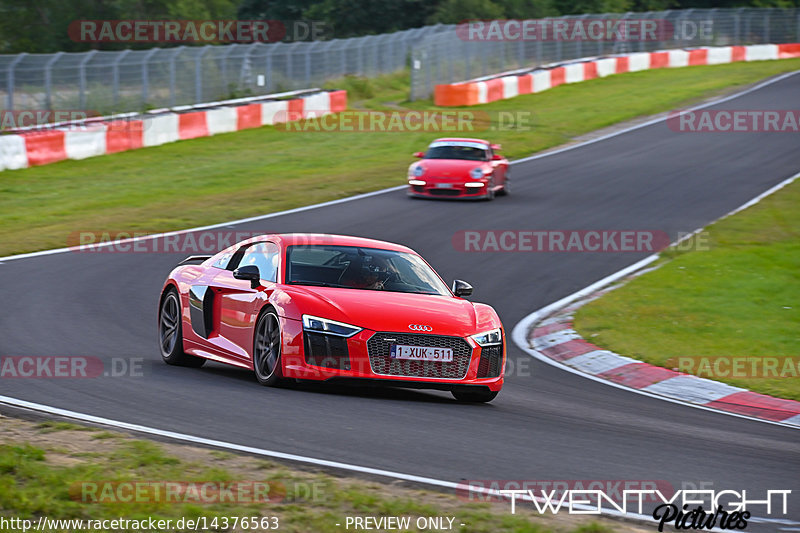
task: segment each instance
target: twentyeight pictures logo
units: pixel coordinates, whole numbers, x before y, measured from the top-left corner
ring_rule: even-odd
[[[631,513],[642,515],[646,504],[655,498],[657,503],[650,514],[658,524],[658,531],[664,531],[665,527],[673,527],[678,530],[689,529],[727,529],[744,530],[753,515],[753,508],[768,516],[788,514],[788,502],[791,489],[766,490],[760,493],[744,490],[679,490],[666,494],[659,488],[649,488],[639,487],[610,493],[603,487],[594,489],[588,488],[562,490],[527,488],[500,489],[493,492],[510,500],[510,512],[515,515],[518,507],[523,506],[540,514],[557,514],[562,511],[572,514],[600,514],[607,510],[613,510],[624,515]]]

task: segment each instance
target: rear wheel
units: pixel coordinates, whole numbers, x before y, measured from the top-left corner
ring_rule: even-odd
[[[281,379],[280,363],[281,349],[281,333],[279,320],[274,310],[270,308],[261,314],[257,322],[254,337],[253,360],[254,372],[259,383],[266,386],[273,386],[279,383]]]
[[[162,358],[166,363],[172,365],[199,368],[205,363],[206,359],[187,354],[183,351],[181,308],[178,293],[174,288],[169,288],[164,295],[159,310],[159,341]]]
[[[469,403],[486,403],[491,401],[498,395],[498,391],[492,391],[488,390],[453,390],[452,394],[458,402]]]

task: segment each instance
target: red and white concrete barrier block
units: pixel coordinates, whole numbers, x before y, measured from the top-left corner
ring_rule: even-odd
[[[51,163],[67,159],[80,159],[169,143],[184,140],[244,130],[289,121],[320,117],[332,113],[339,113],[347,108],[347,94],[344,90],[315,93],[301,98],[252,103],[234,106],[223,106],[200,110],[192,109],[185,112],[168,111],[131,120],[91,121],[81,124],[28,131],[0,136],[0,170],[24,168]]]
[[[574,83],[621,73],[642,71],[659,68],[676,68],[699,65],[711,65],[743,61],[760,61],[800,57],[800,44],[760,45],[716,47],[631,53],[601,58],[585,58],[519,75],[502,76],[495,79],[436,85],[434,98],[435,104],[441,106],[471,106],[543,91],[564,83]]]

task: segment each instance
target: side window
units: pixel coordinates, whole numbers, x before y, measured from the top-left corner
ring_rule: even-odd
[[[262,279],[273,282],[277,281],[278,262],[280,256],[278,246],[270,242],[260,242],[247,247],[236,268],[248,265],[254,265],[258,267]]]
[[[227,269],[231,258],[234,254],[232,252],[221,255],[219,259],[212,264],[213,267],[223,269]]]

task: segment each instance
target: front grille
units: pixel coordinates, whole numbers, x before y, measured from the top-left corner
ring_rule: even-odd
[[[463,193],[461,190],[455,189],[441,189],[436,188],[432,189],[429,189],[429,193],[433,195],[440,196],[457,196]]]
[[[412,186],[413,191],[416,192],[420,193],[424,192],[424,186],[420,185],[416,185]]]
[[[344,370],[350,370],[350,361],[347,343],[347,339],[342,337],[305,331],[304,336],[305,360],[307,364],[329,368]]]
[[[463,379],[466,375],[471,360],[472,348],[464,338],[450,336],[385,332],[376,332],[367,343],[368,353],[372,370],[375,374],[399,376],[458,379]],[[452,348],[453,356],[453,362],[397,360],[390,357],[390,345],[402,345]]]
[[[503,351],[502,345],[496,345],[494,346],[488,346],[481,348],[481,353],[477,376],[479,378],[484,378],[499,377],[502,369]]]

